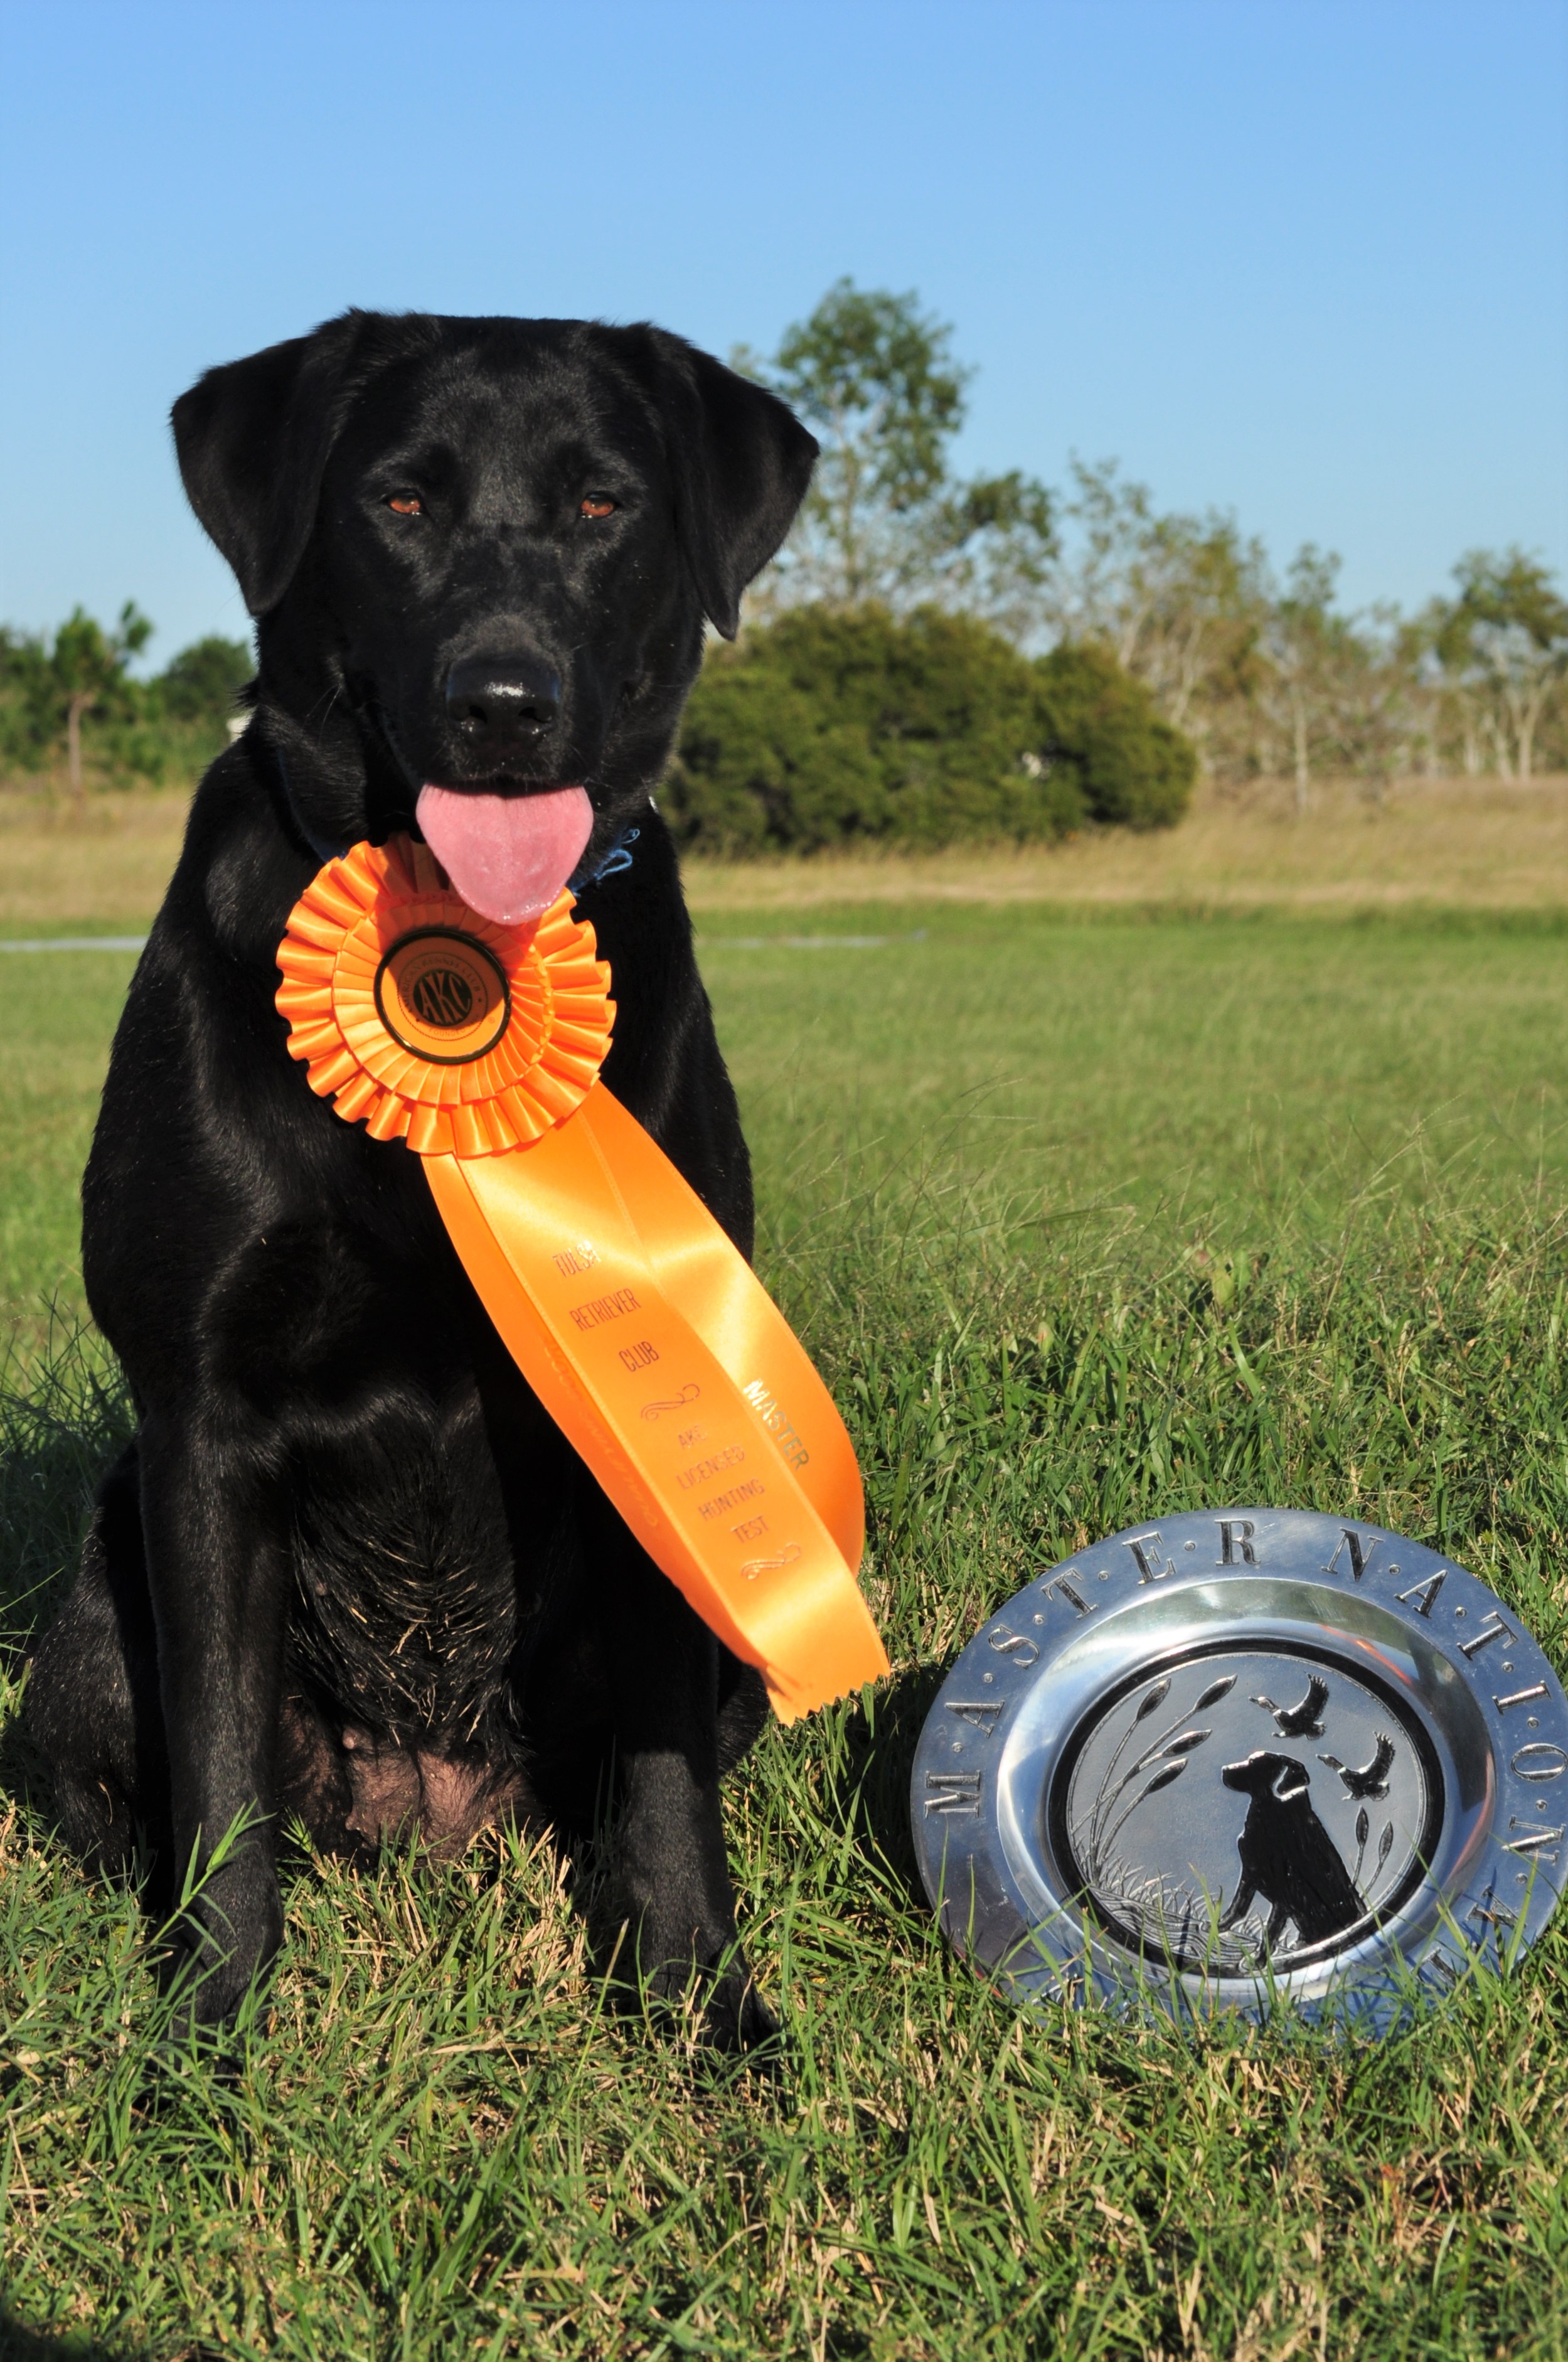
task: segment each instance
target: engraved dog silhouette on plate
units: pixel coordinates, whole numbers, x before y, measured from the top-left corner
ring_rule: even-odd
[[[1287,1925],[1294,1923],[1302,1947],[1326,1942],[1364,1915],[1364,1905],[1338,1850],[1309,1801],[1309,1775],[1298,1759],[1259,1749],[1243,1760],[1222,1767],[1223,1784],[1251,1798],[1243,1828],[1237,1839],[1242,1880],[1218,1926],[1227,1931],[1243,1918],[1257,1895],[1270,1906],[1264,1941],[1271,1951],[1281,1944]]]

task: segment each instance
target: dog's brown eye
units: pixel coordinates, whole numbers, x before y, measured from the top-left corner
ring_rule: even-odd
[[[407,516],[418,516],[424,513],[423,503],[419,496],[410,493],[389,496],[386,503],[395,513]]]
[[[613,513],[617,504],[613,501],[603,497],[591,494],[583,498],[580,505],[580,513],[585,518],[601,519]]]

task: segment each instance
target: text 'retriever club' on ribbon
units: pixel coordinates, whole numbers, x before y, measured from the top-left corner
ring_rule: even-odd
[[[800,1343],[740,1254],[655,1142],[597,1078],[611,1039],[610,972],[564,891],[538,922],[509,926],[482,919],[458,898],[428,848],[401,837],[378,849],[363,844],[322,868],[295,906],[279,952],[279,1008],[312,1088],[379,1140],[403,1139],[420,1158],[439,1213],[489,1315],[525,1377],[655,1562],[732,1651],[761,1670],[778,1716],[788,1722],[889,1671],[887,1657],[856,1580],[864,1541],[862,1490],[851,1443],[834,1405]]]

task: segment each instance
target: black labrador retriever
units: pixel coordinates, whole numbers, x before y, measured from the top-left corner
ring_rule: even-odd
[[[84,1271],[92,1312],[125,1365],[139,1425],[104,1484],[75,1584],[35,1657],[27,1705],[69,1842],[105,1867],[125,1867],[144,1831],[171,1893],[220,1854],[182,1925],[191,2016],[225,2018],[282,1937],[275,1834],[296,1813],[320,1847],[363,1860],[397,1836],[455,1850],[497,1815],[536,1816],[571,1833],[613,1808],[606,1929],[658,1993],[704,1973],[712,2038],[745,2045],[769,2028],[737,1948],[718,1784],[763,1727],[767,1696],[646,1557],[523,1381],[467,1279],[407,1147],[372,1141],[311,1093],[275,1007],[277,948],[293,904],[322,862],[360,840],[421,830],[500,903],[574,883],[612,969],[618,1016],[604,1080],[664,1148],[743,1253],[753,1245],[749,1161],[695,961],[672,843],[651,802],[711,623],[733,637],[743,589],[782,542],[808,484],[817,446],[783,403],[672,336],[647,326],[355,314],[204,377],[173,411],[185,490],[259,619],[253,718],[199,787],[182,856],[119,1025],[84,1189]]]

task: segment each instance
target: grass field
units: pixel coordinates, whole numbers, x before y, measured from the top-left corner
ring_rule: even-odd
[[[1356,894],[1315,912],[1300,847],[1271,905],[1181,889],[1007,895],[973,868],[823,875],[698,877],[704,965],[757,1159],[765,1271],[833,1383],[860,1446],[872,1520],[867,1578],[896,1667],[883,1692],[768,1737],[732,1789],[731,1842],[751,1953],[788,2032],[767,2071],[733,2070],[603,2013],[548,1849],[494,1845],[437,1876],[398,1862],[366,1879],[301,1860],[290,1875],[288,1950],[237,2073],[150,2066],[160,2019],[135,1903],[86,1882],[55,1850],[16,1738],[0,1743],[0,2183],[8,2328],[0,2354],[431,2357],[524,2356],[1117,2356],[1276,2362],[1294,2356],[1559,2356],[1568,2350],[1568,1931],[1380,2047],[1278,2025],[1188,2036],[1087,2016],[1019,2020],[941,1946],[915,1883],[904,1796],[915,1734],[946,1661],[1026,1574],[1088,1537],[1154,1512],[1249,1497],[1356,1512],[1433,1541],[1492,1582],[1568,1664],[1568,1430],[1564,1389],[1568,869],[1551,893],[1527,844],[1469,856],[1477,896]],[[27,1635],[72,1556],[88,1488],[126,1414],[92,1338],[74,1340],[74,1184],[127,956],[104,952],[0,958],[5,1299],[19,1350],[0,1455],[11,1705]],[[105,931],[138,922],[135,898],[72,842],[0,933]],[[1490,897],[1485,882],[1534,863],[1529,893]]]

